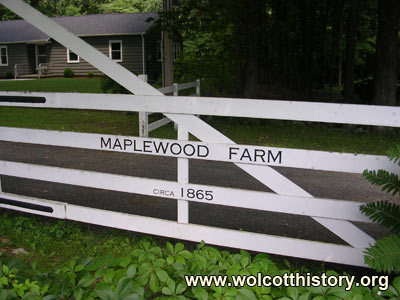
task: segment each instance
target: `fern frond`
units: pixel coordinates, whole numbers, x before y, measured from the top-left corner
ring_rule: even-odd
[[[400,234],[400,205],[394,203],[390,203],[386,201],[380,201],[376,202],[368,203],[359,207],[361,212],[367,216],[373,221],[382,226],[390,229],[392,233]]]
[[[378,186],[383,186],[381,191],[385,191],[394,195],[395,195],[400,192],[400,182],[397,174],[392,173],[388,173],[390,172],[384,170],[372,171],[365,170],[363,173],[364,178],[365,178],[372,183]]]
[[[400,273],[400,236],[396,235],[389,235],[377,241],[375,245],[369,248],[364,251],[365,255],[365,262],[370,266],[379,272],[383,272],[390,273],[394,271],[396,273]]]
[[[398,145],[388,150],[388,151],[387,155],[389,159],[400,166],[400,144]]]

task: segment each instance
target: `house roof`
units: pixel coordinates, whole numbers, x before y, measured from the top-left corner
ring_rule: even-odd
[[[74,16],[54,17],[52,19],[77,36],[110,35],[139,34],[146,32],[151,26],[153,22],[146,22],[148,18],[158,19],[158,14],[154,13],[128,13],[124,14],[108,14],[90,15]],[[11,20],[9,21],[0,21],[0,43],[30,42],[37,41],[45,41],[50,38],[25,20]]]

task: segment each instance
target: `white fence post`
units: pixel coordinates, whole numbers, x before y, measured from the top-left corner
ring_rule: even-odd
[[[148,112],[139,112],[139,136],[142,137],[148,137],[149,133],[149,131]],[[137,77],[145,82],[147,82],[147,75],[145,74],[141,74],[137,76]]]
[[[178,96],[179,94],[179,88],[178,83],[173,83],[173,96]],[[177,130],[178,130],[178,124],[176,123],[174,123],[174,129]],[[179,140],[179,137],[178,138]]]
[[[139,136],[142,137],[148,137],[149,132],[148,127],[148,113],[146,112],[139,112]]]
[[[179,94],[178,84],[177,83],[173,83],[173,96],[178,96]]]
[[[197,79],[196,82],[197,83],[196,88],[196,94],[199,98],[201,96],[200,93],[200,79]]]
[[[180,183],[189,183],[189,159],[185,158],[177,158],[177,181]],[[189,202],[186,200],[177,200],[177,219],[178,223],[182,223],[187,224],[189,223]],[[178,126],[178,140],[185,141],[189,141],[189,132],[182,126]],[[184,192],[182,187],[182,194]]]

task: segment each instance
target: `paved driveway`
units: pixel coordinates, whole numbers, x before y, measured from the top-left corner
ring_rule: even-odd
[[[6,142],[0,142],[0,160],[4,160],[103,172],[167,180],[176,180],[176,159],[171,158],[123,153],[79,149]],[[167,199],[60,184],[12,177],[2,176],[1,181],[4,192],[19,194],[99,208],[171,220],[176,220],[176,200]],[[190,222],[198,224],[299,238],[344,244],[342,240],[308,217],[252,210],[198,203],[190,203]],[[316,197],[367,202],[378,200],[399,201],[362,179],[361,175],[343,173],[287,168],[275,168],[280,172],[302,187]],[[190,182],[194,183],[266,191],[270,191],[266,187],[230,163],[190,160]],[[357,224],[363,229],[376,238],[385,232],[373,224]]]

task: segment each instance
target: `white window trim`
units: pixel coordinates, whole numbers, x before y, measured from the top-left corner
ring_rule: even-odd
[[[9,61],[8,54],[8,49],[7,45],[3,45],[5,46],[0,46],[0,49],[3,49],[3,48],[6,49],[6,57],[7,63],[5,64],[4,65],[1,61],[1,55],[0,58],[0,66],[8,66]],[[1,54],[1,50],[0,51],[0,56]]]
[[[122,62],[123,60],[122,42],[122,41],[123,40],[109,40],[109,58],[116,62]],[[120,57],[122,58],[118,59],[112,59],[112,46],[111,48],[112,43],[120,43],[120,55],[121,53]]]
[[[67,48],[66,51],[67,49],[67,63],[78,63],[80,62],[80,58],[78,54],[77,56],[77,60],[70,60],[70,58],[69,53],[72,52],[74,52]]]

